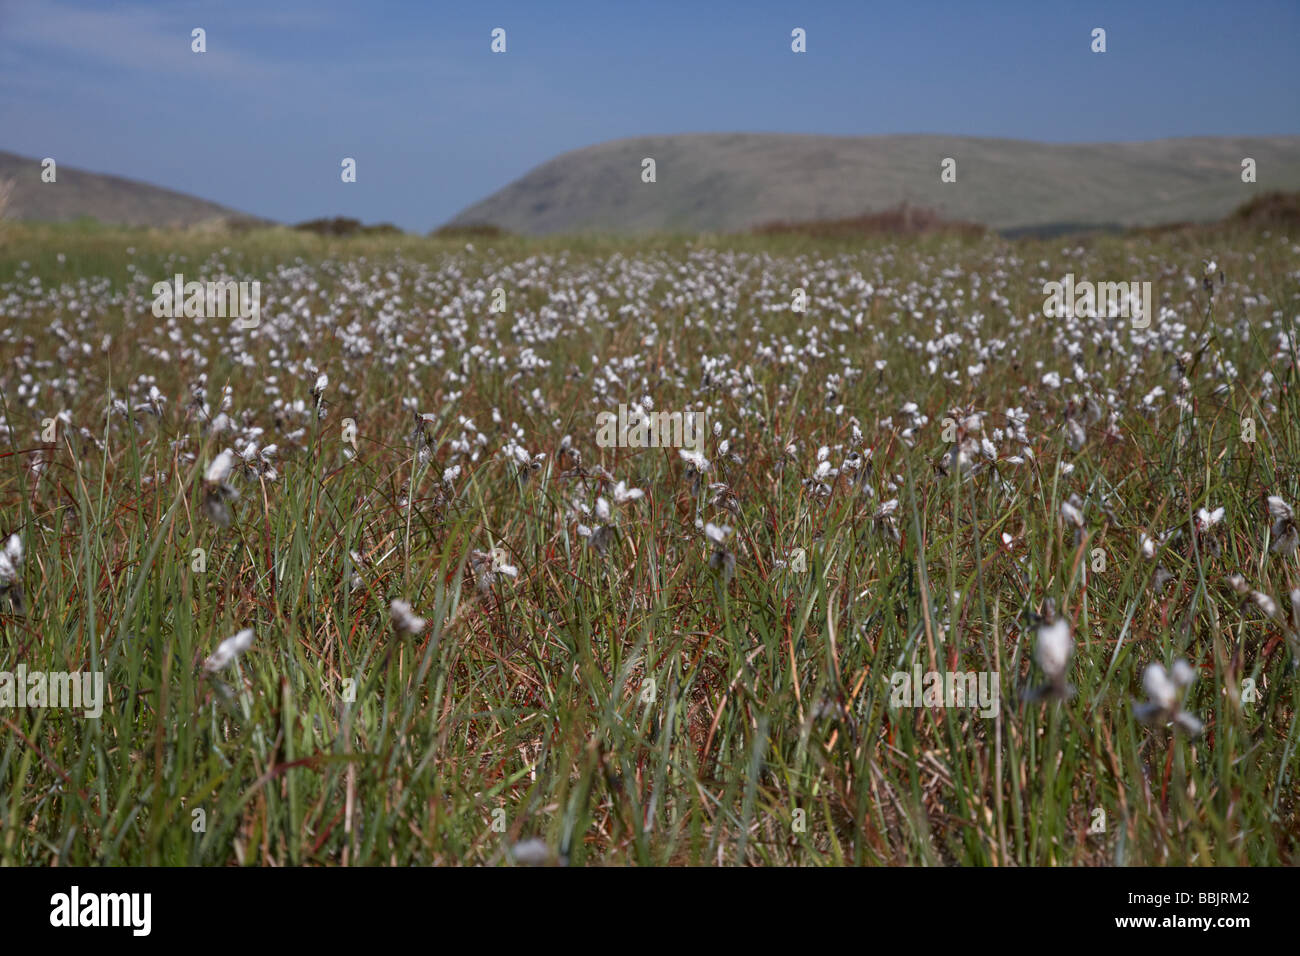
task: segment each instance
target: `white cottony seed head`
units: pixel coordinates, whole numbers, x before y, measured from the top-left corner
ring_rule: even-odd
[[[728,526],[718,526],[711,523],[707,523],[704,530],[707,539],[716,545],[723,545],[733,530]]]
[[[210,463],[205,473],[204,480],[210,484],[219,484],[225,482],[229,476],[234,464],[234,455],[228,450],[224,450]]]
[[[1146,666],[1143,677],[1143,688],[1150,701],[1163,712],[1171,712],[1177,705],[1177,687],[1163,666],[1157,662],[1152,662]]]
[[[1069,624],[1062,616],[1049,624],[1042,624],[1037,631],[1036,659],[1044,674],[1053,681],[1059,680],[1064,674],[1073,646]]]
[[[203,669],[208,673],[213,673],[225,668],[250,647],[254,639],[254,630],[245,628],[233,636],[222,641],[214,653],[205,661]]]
[[[1205,531],[1219,523],[1223,518],[1225,514],[1225,509],[1221,507],[1210,511],[1202,508],[1197,511],[1195,517],[1196,527],[1198,531]]]
[[[393,600],[390,605],[390,617],[396,630],[406,634],[415,634],[423,631],[426,625],[425,619],[414,614],[410,604],[403,600]]]
[[[18,534],[14,533],[7,540],[2,551],[0,551],[0,585],[12,583],[17,577],[22,564],[24,555],[22,541]]]
[[[509,563],[509,553],[503,548],[498,547],[491,550],[491,567],[493,572],[513,578],[518,576],[518,568]]]
[[[517,864],[528,866],[542,866],[551,861],[553,856],[545,841],[538,838],[531,838],[520,841],[511,847],[510,855]]]
[[[613,495],[615,503],[620,505],[630,501],[641,499],[644,495],[644,491],[640,489],[629,488],[624,481],[619,481],[616,485],[613,491]]]
[[[1250,597],[1253,603],[1268,617],[1277,617],[1279,609],[1276,603],[1270,596],[1258,591],[1252,591]]]
[[[1140,537],[1140,544],[1143,557],[1149,560],[1154,557],[1156,548],[1155,541],[1144,533]]]
[[[1179,695],[1195,681],[1196,671],[1184,658],[1174,661],[1170,674],[1159,662],[1148,663],[1143,676],[1143,685],[1148,701],[1135,707],[1135,714],[1141,722],[1154,726],[1164,725],[1171,722],[1181,730],[1192,736],[1199,736],[1205,725],[1194,715],[1182,709]]]
[[[1177,659],[1172,666],[1172,678],[1177,687],[1184,688],[1188,687],[1194,682],[1196,675],[1194,668],[1184,659]]]

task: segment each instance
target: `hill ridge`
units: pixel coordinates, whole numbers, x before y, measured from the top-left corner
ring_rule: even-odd
[[[136,226],[192,226],[215,220],[270,223],[265,220],[183,192],[118,175],[94,172],[59,162],[56,167],[57,178],[54,183],[42,182],[42,160],[0,150],[0,182],[11,180],[12,184],[5,216],[12,219],[65,222],[87,217],[106,223]]]
[[[905,202],[952,219],[977,222],[998,230],[1034,230],[1063,222],[1096,227],[1150,226],[1173,221],[1212,221],[1227,215],[1259,191],[1300,189],[1300,136],[1172,137],[1154,140],[1089,143],[1045,143],[1029,140],[914,133],[854,137],[804,134],[735,132],[659,134],[610,140],[558,154],[454,216],[447,225],[489,224],[527,235],[563,233],[733,232],[770,222],[830,219],[881,212]],[[948,156],[956,159],[957,182],[940,182],[940,161]],[[1242,158],[1256,159],[1259,183],[1241,183]],[[641,182],[641,159],[656,159],[656,183]]]

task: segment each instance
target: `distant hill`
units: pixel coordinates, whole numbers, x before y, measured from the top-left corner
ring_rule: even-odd
[[[1300,136],[1234,138],[1204,137],[1107,144],[1047,144],[1027,141],[930,135],[854,137],[742,133],[653,136],[608,142],[560,155],[455,216],[448,226],[491,225],[526,235],[562,233],[733,232],[775,222],[846,219],[911,204],[950,220],[978,223],[1003,232],[1049,234],[1077,229],[1116,229],[1182,221],[1201,222],[1220,219],[1265,190],[1300,190]],[[1241,162],[1246,156],[1256,160],[1258,184],[1241,183]],[[941,160],[956,159],[956,183],[940,182]],[[656,183],[642,183],[642,158],[656,159]]]
[[[271,223],[186,194],[120,177],[89,172],[59,163],[56,183],[42,183],[40,159],[0,151],[0,182],[12,180],[6,216],[15,220],[69,221],[89,217],[105,223],[145,226],[191,226],[223,220],[236,224]]]

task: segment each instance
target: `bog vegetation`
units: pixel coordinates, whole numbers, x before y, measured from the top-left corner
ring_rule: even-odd
[[[1300,497],[1296,372],[1300,243],[1287,227],[1011,242],[992,236],[926,234],[825,242],[800,234],[632,241],[354,235],[259,229],[234,236],[8,225],[0,237],[0,671],[103,673],[105,702],[97,720],[72,707],[0,706],[0,864],[856,863],[861,864],[1296,864],[1300,574],[1291,509]],[[154,318],[150,287],[179,273],[188,279],[261,281],[261,316],[255,329],[224,319]],[[1043,286],[1069,273],[1092,281],[1151,281],[1155,313],[1146,329],[1102,314],[1045,317]],[[704,451],[598,446],[597,416],[620,408],[706,414]],[[896,673],[981,674],[998,688],[996,707],[890,700]]]

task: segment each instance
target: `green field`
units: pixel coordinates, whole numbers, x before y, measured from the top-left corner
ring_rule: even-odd
[[[817,242],[795,238],[460,240],[380,237],[336,241],[279,229],[235,235],[0,224],[0,533],[22,542],[13,580],[0,582],[0,672],[102,673],[103,712],[0,703],[0,864],[410,865],[449,864],[1279,865],[1300,863],[1299,571],[1287,506],[1300,506],[1300,424],[1295,369],[1300,303],[1300,243],[1275,231],[1231,231],[1044,241],[942,238]],[[674,448],[599,448],[597,414],[639,403],[656,411],[707,413],[702,474]],[[155,318],[152,284],[174,276],[261,282],[261,324],[243,331],[224,318]],[[1048,318],[1042,285],[1067,275],[1094,282],[1150,281],[1156,315],[1144,331],[1125,318]],[[992,674],[996,705],[891,706],[895,673]],[[1169,709],[1144,723],[1144,668],[1186,659],[1197,677]],[[247,628],[253,643],[224,667],[204,666],[220,643]],[[1065,670],[1046,674],[1042,647],[1067,627]],[[1205,724],[1199,737],[1170,725],[1177,708]],[[235,464],[221,482],[203,480],[225,449]],[[392,601],[407,601],[420,622],[395,627]],[[644,497],[615,500],[618,483]]]

